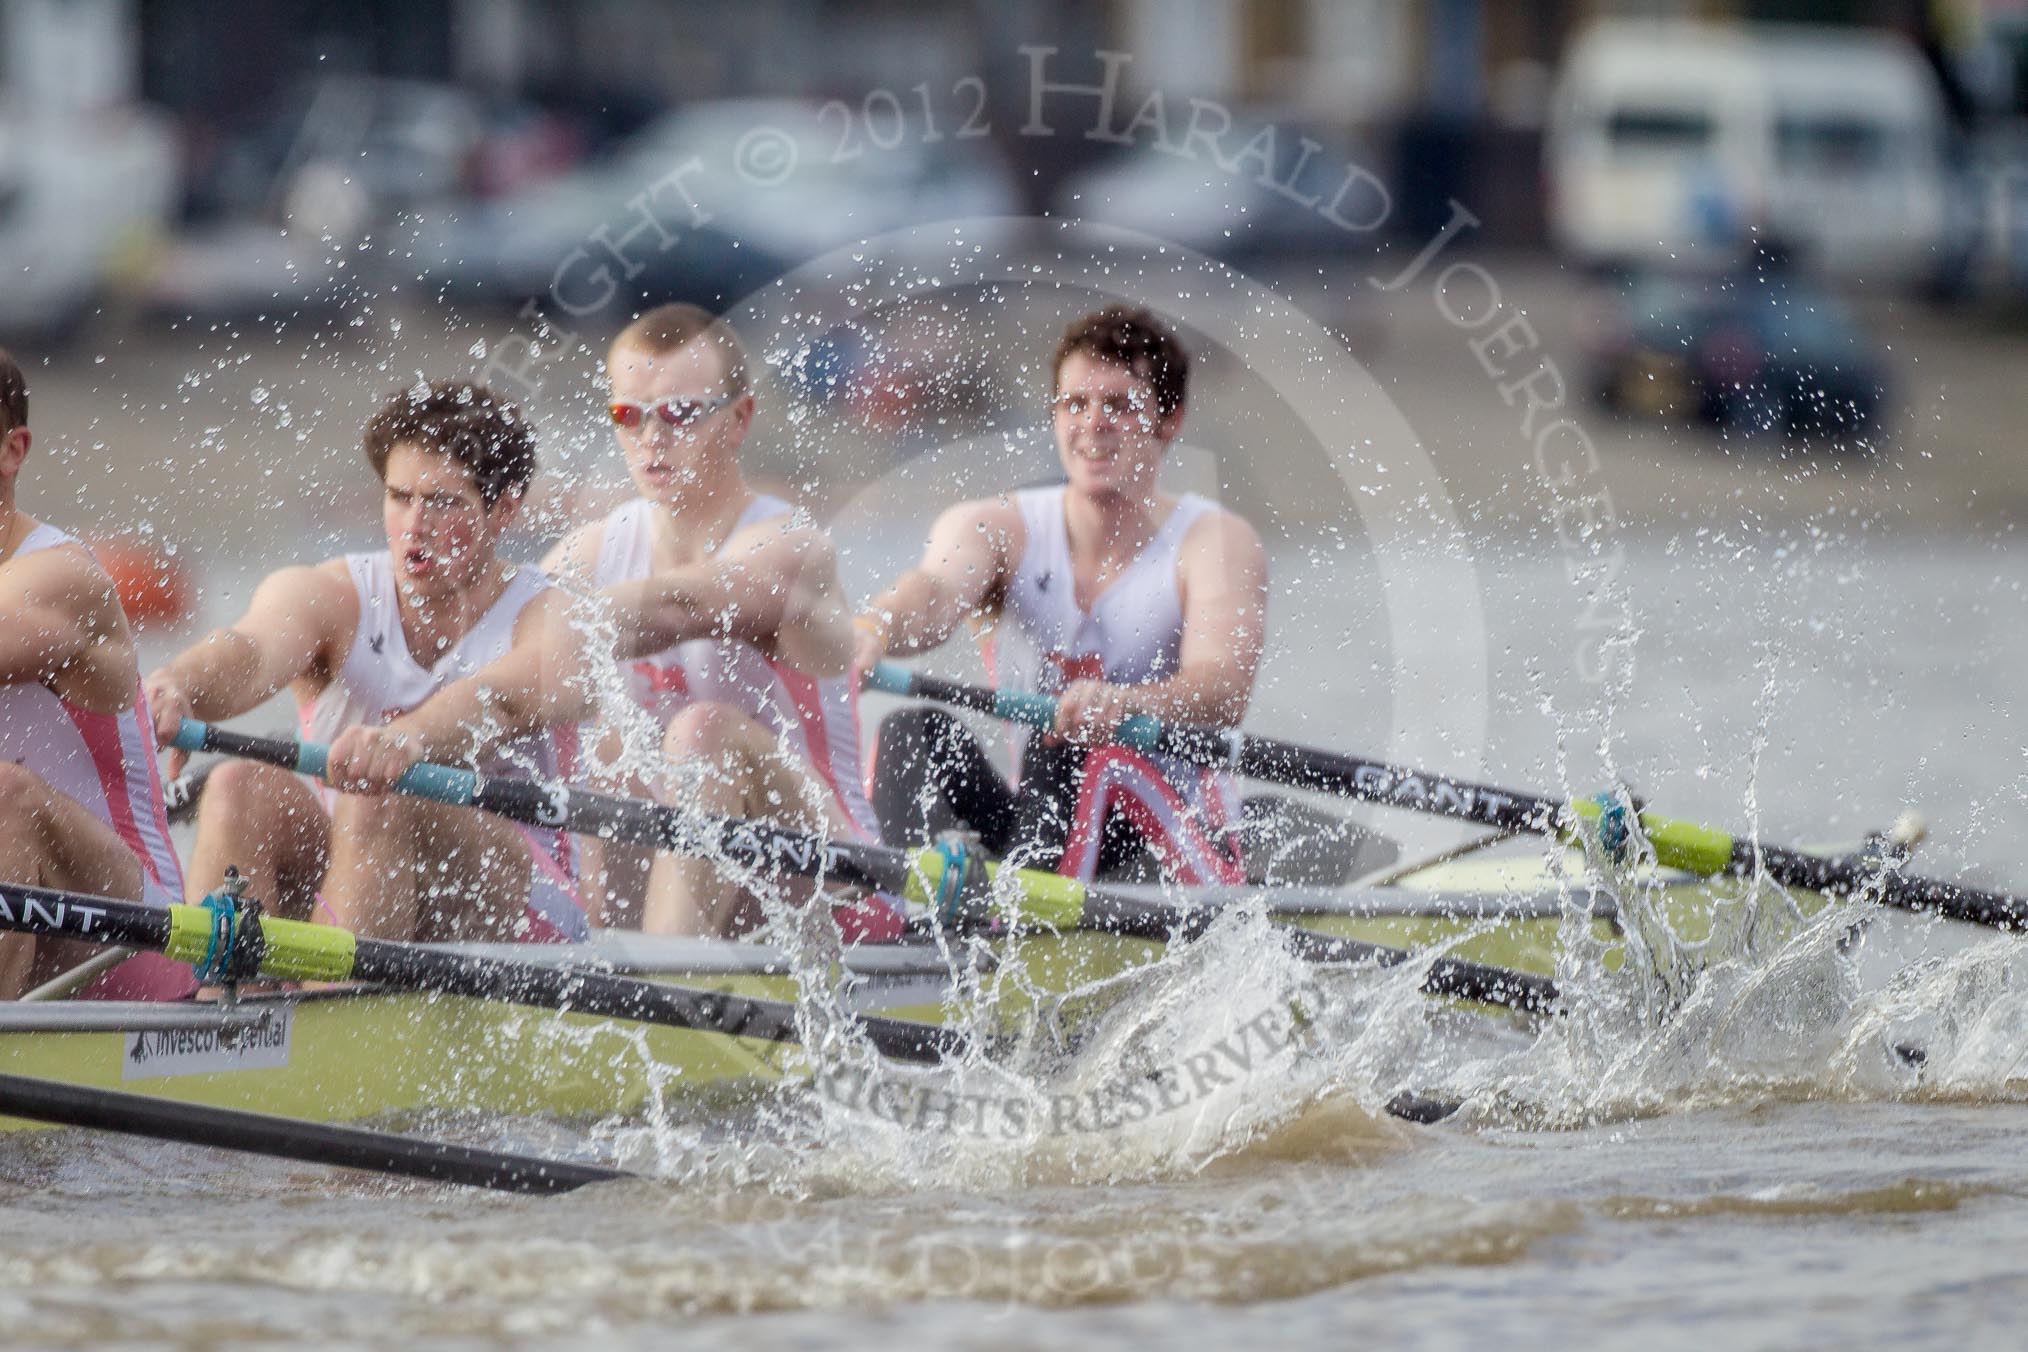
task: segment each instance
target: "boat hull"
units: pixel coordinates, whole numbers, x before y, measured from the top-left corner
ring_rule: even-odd
[[[0,1071],[318,1120],[346,1121],[434,1110],[573,1117],[638,1113],[661,1098],[741,1093],[810,1071],[801,1047],[443,995],[343,990],[171,1005],[64,1003],[0,1006]],[[1574,932],[1570,907],[1595,904],[1558,888],[1538,851],[1454,860],[1365,892],[1318,894],[1276,920],[1403,949],[1443,948],[1456,956],[1544,975],[1554,974],[1558,945]],[[986,988],[999,1017],[1017,1025],[1043,1000],[1067,995],[1157,961],[1163,944],[1078,930],[993,940],[983,970],[957,973],[934,943],[853,957],[839,975],[849,1008],[936,1023],[956,1015],[958,991]],[[617,935],[594,955],[641,975],[696,988],[792,1001],[797,991],[782,956],[753,944],[679,940],[676,960],[657,965],[655,942]],[[1668,881],[1658,895],[1673,932],[1689,944],[1703,943],[1739,907],[1740,886],[1687,879]],[[1610,968],[1624,959],[1615,916],[1602,906],[1588,921],[1597,953]],[[1827,904],[1812,893],[1795,897],[1805,915]],[[531,950],[560,963],[573,960],[566,949]],[[34,1125],[0,1118],[0,1128]],[[979,952],[968,942],[949,952]]]

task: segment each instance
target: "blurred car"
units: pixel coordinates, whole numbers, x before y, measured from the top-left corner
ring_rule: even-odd
[[[949,219],[979,218],[966,236],[966,245],[1001,250],[1016,237],[1018,198],[1003,164],[984,142],[904,136],[886,149],[820,115],[818,105],[793,101],[739,100],[695,104],[671,111],[571,174],[497,201],[416,214],[412,228],[415,271],[425,283],[468,298],[487,294],[509,304],[554,291],[570,309],[565,289],[600,290],[621,281],[630,295],[725,304],[806,260],[886,232]],[[649,233],[626,250],[627,269],[595,246],[600,236],[621,239],[644,224],[636,200],[653,191],[655,217],[676,240],[666,245]],[[694,157],[700,166],[674,186],[668,180]],[[687,192],[710,219],[694,225]]]
[[[1887,408],[1886,355],[1824,290],[1783,267],[1763,265],[1712,274],[1646,274],[1626,285],[1593,340],[1596,395],[1605,406],[1625,413],[1695,419],[1748,435],[1773,432],[1859,450],[1873,449]]]
[[[214,150],[190,191],[190,212],[195,218],[263,219],[342,239],[354,239],[396,214],[467,197],[515,191],[565,170],[581,153],[580,139],[564,121],[524,102],[496,103],[456,86],[428,81],[341,74],[299,84],[285,92],[254,127]]]
[[[0,120],[0,265],[5,265],[6,285],[0,288],[0,333],[12,338],[51,336],[71,326],[106,293],[135,286],[146,273],[166,231],[181,180],[180,158],[168,120],[151,109],[117,106],[86,115],[42,116],[16,114]]]
[[[1288,194],[1261,183],[1261,167],[1252,162],[1232,171],[1206,158],[1166,153],[1150,145],[1127,146],[1067,178],[1052,201],[1052,214],[1135,231],[1229,263],[1329,255],[1373,247],[1373,233],[1356,233],[1332,222],[1322,211],[1332,205],[1350,222],[1387,217],[1386,199],[1356,184],[1340,204],[1333,200],[1356,158],[1330,149],[1303,161],[1302,127],[1270,119],[1249,118],[1250,125],[1276,128],[1275,181],[1284,183],[1300,167]],[[1321,195],[1324,200],[1310,207],[1295,198]],[[1322,146],[1332,139],[1320,133],[1309,138]]]
[[[889,437],[902,451],[915,438],[948,439],[956,427],[969,427],[982,421],[994,404],[993,355],[987,344],[941,317],[938,305],[902,305],[881,308],[806,337],[778,365],[795,396],[853,419],[866,429]]]
[[[360,285],[380,285],[403,258],[388,256],[387,237],[406,213],[481,196],[518,192],[560,173],[580,157],[581,138],[570,120],[523,102],[493,102],[454,86],[426,81],[347,75],[300,83],[284,94],[252,130],[219,144],[199,143],[203,168],[186,194],[184,227],[163,251],[140,299],[156,313],[218,320],[263,311],[293,311],[342,306]],[[355,247],[371,239],[384,247],[363,253]]]

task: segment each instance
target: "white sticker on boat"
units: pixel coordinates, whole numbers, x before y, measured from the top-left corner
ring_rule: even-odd
[[[163,1029],[128,1032],[125,1036],[121,1078],[128,1080],[195,1074],[279,1068],[289,1064],[293,1011],[285,1007],[265,1012],[258,1020],[234,1027]]]

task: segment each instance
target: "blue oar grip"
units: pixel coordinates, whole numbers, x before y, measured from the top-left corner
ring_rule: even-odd
[[[1159,751],[1162,726],[1161,722],[1152,716],[1144,714],[1135,714],[1123,721],[1114,734],[1114,741],[1125,747],[1147,753],[1153,753]]]
[[[170,740],[170,745],[186,752],[198,752],[203,750],[204,739],[208,730],[207,725],[200,721],[184,717],[180,722],[176,733]]]
[[[424,762],[411,767],[395,782],[396,792],[457,806],[469,806],[477,799],[480,779],[474,771]],[[293,751],[293,771],[324,780],[328,767],[329,749],[327,745],[310,741],[276,742],[262,739],[262,745],[288,747]],[[181,721],[171,744],[184,751],[197,752],[205,750],[210,728],[201,721],[186,718]],[[256,757],[267,761],[273,758],[271,754]]]
[[[1054,726],[1058,707],[1056,698],[1034,692],[999,690],[994,693],[994,713],[1001,718],[1045,730]],[[1151,753],[1158,750],[1162,727],[1160,721],[1148,715],[1136,714],[1122,721],[1111,741],[1130,749]]]
[[[1006,720],[1045,730],[1054,726],[1058,704],[1053,697],[1032,692],[1000,690],[993,692],[994,714]]]
[[[1000,689],[992,692],[993,714],[1005,720],[1046,731],[1054,726],[1057,713],[1057,699],[1037,692]],[[1163,726],[1157,718],[1137,713],[1125,720],[1116,731],[1113,739],[1117,744],[1150,754],[1159,751]],[[915,694],[914,676],[910,670],[897,664],[882,661],[869,669],[863,678],[862,689],[905,697]]]
[[[862,680],[862,689],[904,697],[913,694],[913,674],[910,670],[895,663],[879,662],[866,672]]]
[[[421,763],[411,767],[400,776],[394,787],[398,792],[456,806],[467,806],[474,802],[478,793],[479,777],[472,771],[430,763]]]

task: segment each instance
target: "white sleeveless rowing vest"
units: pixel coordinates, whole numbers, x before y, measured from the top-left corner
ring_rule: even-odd
[[[735,708],[786,740],[802,761],[814,769],[859,840],[878,840],[877,825],[864,791],[858,734],[857,691],[846,677],[812,677],[738,639],[685,641],[634,662],[628,675],[629,688],[637,702],[665,727],[686,706],[697,701],[717,701]],[[594,581],[599,588],[644,578],[652,573],[651,528],[655,503],[637,498],[618,507],[606,519]],[[758,523],[791,514],[792,506],[779,498],[759,494],[728,532],[728,539]]]
[[[1167,679],[1179,668],[1183,615],[1177,569],[1190,527],[1218,507],[1198,494],[1185,494],[1139,555],[1097,597],[1089,613],[1078,605],[1064,506],[1065,487],[1023,490],[1014,495],[1023,519],[1025,542],[987,652],[995,685],[1056,695],[1075,679],[1094,679],[1116,684],[1147,684]],[[1239,800],[1232,776],[1173,758],[1102,747],[1088,762],[1086,789],[1074,809],[1074,823],[1063,872],[1089,878],[1096,859],[1100,819],[1108,811],[1123,810],[1157,847],[1167,872],[1183,881],[1238,881],[1237,851],[1228,831],[1239,821]],[[1029,732],[1017,728],[1014,747],[1017,758]]]
[[[483,668],[509,652],[518,616],[552,583],[540,569],[521,564],[490,609],[429,668],[419,664],[408,647],[401,622],[398,592],[390,556],[384,552],[346,555],[345,562],[358,599],[359,618],[350,649],[336,675],[312,703],[298,708],[304,739],[326,743],[351,725],[382,725],[424,703],[436,691]],[[531,910],[566,938],[583,938],[584,916],[575,896],[578,861],[575,838],[566,831],[521,828],[535,855],[539,878],[531,900]],[[562,726],[506,745],[485,760],[481,770],[546,780],[567,779],[575,772],[577,728]],[[327,806],[335,799],[333,791],[319,787]]]
[[[1022,556],[1007,587],[1003,619],[1011,622],[1011,633],[995,640],[1000,684],[1054,695],[1076,679],[1099,679],[1118,684],[1146,684],[1166,679],[1178,669],[1183,623],[1182,603],[1177,583],[1181,549],[1190,528],[1216,505],[1196,494],[1185,494],[1142,551],[1098,597],[1088,614],[1078,606],[1064,510],[1064,487],[1023,490],[1015,495],[1026,537]]]
[[[158,904],[181,903],[183,887],[181,868],[169,839],[152,721],[137,671],[133,706],[118,714],[95,713],[68,702],[40,683],[26,681],[0,685],[0,758],[26,766],[57,791],[76,801],[113,831],[142,864],[145,900]],[[41,550],[78,543],[72,536],[45,523],[29,534],[14,554],[17,559]]]

